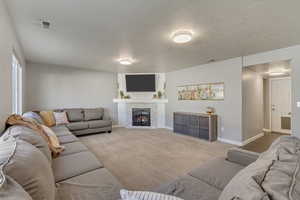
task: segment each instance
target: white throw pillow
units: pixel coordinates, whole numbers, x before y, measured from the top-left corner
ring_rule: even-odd
[[[184,200],[182,199],[177,197],[164,194],[157,193],[153,192],[143,191],[130,191],[123,189],[120,192],[120,193],[122,200]]]
[[[56,125],[67,124],[69,123],[66,112],[53,112],[54,118],[55,116],[56,124]]]

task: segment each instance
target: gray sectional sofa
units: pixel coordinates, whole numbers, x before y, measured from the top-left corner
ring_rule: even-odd
[[[180,197],[186,200],[217,200],[225,187],[236,174],[250,164],[256,161],[260,154],[253,152],[243,150],[239,148],[232,148],[227,153],[227,158],[216,158],[208,162],[203,164],[198,168],[191,171],[187,174],[161,186],[153,190],[155,192],[164,193]]]
[[[0,198],[6,200],[14,199],[43,200],[117,200],[121,197],[119,193],[123,186],[87,148],[70,131],[65,125],[52,127],[65,149],[59,157],[53,159],[45,141],[30,129],[22,126],[12,126],[0,137],[0,167],[7,176],[7,190],[0,190]],[[188,200],[269,200],[300,199],[300,169],[300,139],[289,136],[283,136],[276,140],[266,153],[260,154],[236,148],[229,150],[226,158],[216,158],[191,171],[187,174],[157,188],[152,191],[173,195]],[[14,138],[16,142],[11,144],[7,138]],[[5,157],[9,157],[9,162],[5,162]],[[2,184],[0,172],[0,186]],[[17,184],[14,189],[10,187]],[[10,153],[9,148],[14,148]]]
[[[268,150],[260,155],[256,153],[251,152],[240,149],[232,149],[228,151],[227,158],[221,158],[215,159],[202,165],[198,168],[179,178],[153,191],[177,196],[187,200],[300,200],[300,139],[292,136],[282,136],[274,141]]]
[[[68,119],[70,123],[65,126],[75,135],[84,135],[93,133],[108,132],[110,133],[112,130],[112,122],[110,118],[104,114],[104,109],[102,108],[93,108],[85,109],[79,108],[76,108],[72,109],[68,109],[58,110],[61,111],[66,111]]]
[[[122,187],[121,184],[88,149],[85,145],[64,126],[56,126],[52,128],[56,133],[60,142],[66,148],[58,158],[51,158],[51,154],[48,146],[41,136],[32,131],[33,130],[23,126],[12,126],[6,130],[2,136],[0,141],[12,138],[16,140],[16,144],[8,146],[16,148],[10,153],[4,145],[0,146],[0,167],[2,164],[4,173],[23,187],[33,200],[54,200],[54,195],[56,200],[86,199],[91,200],[116,200],[120,198],[119,192]],[[10,156],[10,163],[5,163],[5,156]],[[5,199],[5,193],[0,190],[0,197]],[[15,196],[6,199],[29,199],[27,198],[16,198]],[[1,172],[0,174],[0,183],[1,181]]]

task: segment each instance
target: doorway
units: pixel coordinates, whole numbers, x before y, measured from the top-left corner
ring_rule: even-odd
[[[271,132],[290,134],[291,134],[291,78],[289,77],[282,77],[280,78],[272,78],[268,81],[270,81],[270,107],[271,105],[270,112],[271,110],[270,119],[270,126]]]
[[[243,141],[246,141],[243,148],[249,148],[249,150],[261,152],[267,149],[274,140],[284,134],[291,134],[291,77],[290,79],[291,71],[290,60],[281,61],[249,66],[243,68],[242,77],[242,88],[243,106],[242,110],[243,116],[242,120],[243,130]]]

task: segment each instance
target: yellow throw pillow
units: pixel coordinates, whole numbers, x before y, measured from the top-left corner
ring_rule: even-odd
[[[42,118],[46,126],[51,127],[51,126],[55,126],[56,124],[55,119],[53,113],[53,111],[42,111],[41,110],[40,115]]]

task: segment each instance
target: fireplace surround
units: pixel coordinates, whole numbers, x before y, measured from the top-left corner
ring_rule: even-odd
[[[122,126],[128,128],[165,128],[165,104],[169,101],[166,99],[114,99],[113,101],[117,104],[118,112],[118,120],[119,124],[117,125]],[[133,116],[132,117],[133,112],[131,111],[135,108],[143,109],[146,108],[150,108],[150,126],[134,126],[132,122]]]

